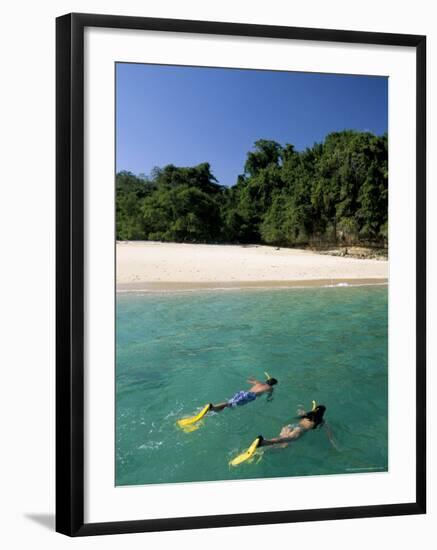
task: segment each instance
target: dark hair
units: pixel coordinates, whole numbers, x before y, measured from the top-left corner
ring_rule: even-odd
[[[323,416],[327,408],[323,405],[318,405],[315,409],[305,413],[301,416],[301,418],[305,418],[315,423],[314,428],[314,429],[323,424]]]
[[[270,377],[272,378],[270,378],[266,380],[266,384],[267,384],[271,386],[273,386],[277,384],[278,383],[277,379]]]

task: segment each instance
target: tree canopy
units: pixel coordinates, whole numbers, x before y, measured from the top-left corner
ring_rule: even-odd
[[[348,130],[329,134],[323,142],[298,153],[291,144],[282,145],[274,141],[262,139],[255,142],[253,150],[248,152],[243,172],[232,187],[218,185],[208,162],[192,167],[178,167],[171,165],[153,169],[149,177],[135,175],[129,172],[119,172],[116,176],[116,200],[117,240],[153,240],[183,242],[222,243],[261,243],[288,246],[327,244],[365,244],[386,245],[388,236],[388,135],[378,136],[371,133]]]

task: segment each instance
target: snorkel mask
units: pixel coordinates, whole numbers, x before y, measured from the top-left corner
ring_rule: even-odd
[[[312,400],[312,408],[310,412],[307,417],[314,421],[316,424],[315,428],[316,427],[322,423],[323,423],[323,417],[326,410],[326,407],[323,405],[318,405],[315,400]]]
[[[264,373],[266,377],[266,384],[269,384],[271,387],[279,382],[267,372],[265,371]]]

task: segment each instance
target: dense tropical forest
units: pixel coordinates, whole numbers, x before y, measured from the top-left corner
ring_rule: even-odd
[[[116,196],[117,240],[147,240],[207,243],[260,243],[289,246],[358,244],[383,247],[387,245],[388,231],[388,135],[378,136],[368,132],[346,131],[330,133],[323,142],[299,152],[290,143],[283,146],[274,141],[261,139],[255,142],[253,150],[248,152],[243,172],[233,186],[218,185],[208,162],[192,167],[177,167],[173,165],[153,169],[149,176],[137,176],[124,170],[116,175]]]

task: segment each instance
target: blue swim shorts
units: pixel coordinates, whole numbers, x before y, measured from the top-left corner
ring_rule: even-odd
[[[247,391],[239,391],[228,401],[228,405],[232,407],[240,406],[250,402],[256,399],[257,395],[253,392]]]

